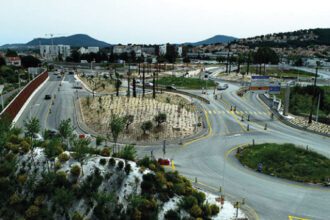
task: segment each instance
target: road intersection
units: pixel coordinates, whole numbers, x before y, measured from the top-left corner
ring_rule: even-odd
[[[175,169],[188,178],[193,180],[197,178],[199,183],[215,189],[222,188],[222,193],[234,200],[240,200],[244,198],[249,206],[256,210],[259,219],[307,219],[320,220],[329,219],[330,189],[322,187],[297,183],[257,173],[242,166],[235,158],[236,149],[240,146],[251,144],[253,140],[257,143],[269,142],[284,143],[288,142],[303,146],[307,146],[311,149],[330,158],[330,139],[322,136],[295,129],[283,124],[275,118],[271,120],[270,113],[266,107],[255,94],[247,93],[244,97],[240,97],[235,94],[240,87],[234,84],[229,84],[229,88],[222,92],[221,98],[215,99],[211,89],[204,97],[210,100],[210,104],[200,103],[203,107],[206,115],[209,131],[207,135],[201,138],[187,142],[182,145],[169,145],[165,155],[175,161]],[[31,115],[40,119],[42,129],[49,129],[56,128],[61,120],[70,118],[79,133],[84,133],[77,125],[77,115],[74,102],[78,97],[92,95],[84,90],[76,91],[73,87],[75,80],[73,76],[66,74],[62,80],[51,74],[50,79],[38,92],[33,98],[15,125],[23,128],[24,121]],[[156,157],[164,155],[160,146],[138,146],[139,155],[149,155],[151,150]],[[52,94],[54,100],[44,100],[45,94]],[[237,111],[230,110],[234,105]],[[247,120],[247,115],[250,115],[250,121]],[[202,91],[194,91],[200,95]],[[265,130],[266,123],[268,128]]]

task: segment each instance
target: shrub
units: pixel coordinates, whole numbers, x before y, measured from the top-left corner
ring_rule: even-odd
[[[21,150],[25,153],[26,153],[30,150],[30,146],[27,141],[23,140],[24,141],[21,141],[20,147],[21,145]]]
[[[66,184],[67,182],[67,176],[65,172],[64,171],[60,171],[56,173],[56,178],[55,180],[57,184],[58,185],[62,186]]]
[[[80,175],[81,169],[79,165],[75,165],[71,167],[70,173],[74,176],[76,176],[76,177]]]
[[[75,211],[72,217],[72,220],[83,220],[84,219],[83,216],[80,215],[80,213],[76,212]]]
[[[124,166],[124,162],[123,161],[119,161],[118,164],[117,168],[118,170],[122,170]]]
[[[108,161],[104,158],[102,158],[99,160],[99,164],[104,166],[107,162]]]
[[[172,210],[169,210],[166,212],[164,216],[166,220],[180,220],[180,215],[177,211],[170,209]]]
[[[113,166],[112,167],[116,165],[116,160],[114,158],[110,158],[109,162],[109,166]]]
[[[42,196],[37,196],[34,201],[34,205],[41,207],[39,206],[43,205],[44,199],[44,197]]]
[[[104,147],[101,151],[101,153],[100,151],[101,156],[108,157],[110,156],[110,149],[108,147]]]
[[[21,195],[16,192],[9,198],[9,204],[12,205],[20,203],[23,199]]]
[[[98,136],[96,138],[96,145],[99,146],[100,146],[103,141],[106,139],[102,138],[104,137]]]
[[[199,205],[202,205],[204,202],[206,197],[204,193],[202,192],[200,192],[196,190],[193,192],[193,196],[197,199]]]
[[[32,219],[36,218],[39,214],[39,207],[35,206],[36,205],[32,205],[26,210],[25,214],[28,219]]]
[[[62,166],[61,162],[59,161],[58,160],[55,164],[55,169],[57,170],[61,168]]]
[[[136,150],[134,146],[135,145],[126,145],[123,150],[120,151],[118,156],[123,159],[127,160],[131,160],[134,161],[136,156]]]
[[[131,170],[131,165],[128,163],[126,163],[125,168],[126,169],[124,169],[127,175],[129,175],[129,174]]]
[[[201,216],[202,214],[202,209],[197,205],[192,205],[194,206],[190,209],[190,213],[193,217],[197,217],[196,218]]]
[[[218,214],[220,210],[218,206],[214,204],[212,204],[211,206],[210,204],[211,212],[212,217],[213,216]]]
[[[180,206],[186,210],[188,210],[193,207],[193,206],[198,204],[198,202],[196,198],[194,196],[191,195],[183,197],[180,203]]]
[[[25,174],[21,174],[23,175],[18,175],[17,179],[20,184],[23,185],[24,185],[27,179],[27,175]]]
[[[64,152],[62,153],[58,156],[59,161],[63,162],[62,163],[67,161],[71,158],[70,157],[67,153]]]

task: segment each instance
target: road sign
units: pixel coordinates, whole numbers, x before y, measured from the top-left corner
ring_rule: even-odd
[[[265,93],[269,91],[269,76],[252,76],[250,88],[249,90],[256,93]]]
[[[280,86],[270,86],[269,89],[269,94],[280,94],[281,88]]]

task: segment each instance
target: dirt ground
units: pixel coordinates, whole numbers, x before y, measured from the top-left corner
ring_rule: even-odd
[[[165,93],[161,94],[157,94],[156,99],[152,99],[152,94],[147,94],[145,98],[139,96],[135,98],[131,97],[130,98],[122,96],[118,97],[114,96],[104,96],[100,99],[99,97],[89,98],[89,106],[88,103],[87,98],[80,99],[80,103],[82,107],[83,118],[87,126],[93,130],[105,136],[111,136],[109,125],[112,115],[118,115],[122,117],[126,115],[134,115],[134,121],[119,137],[118,141],[131,142],[131,143],[142,142],[152,142],[164,140],[170,140],[191,135],[198,132],[201,128],[196,125],[201,121],[201,120],[195,110],[195,106],[192,105],[188,99],[178,95],[170,93]],[[157,123],[154,121],[154,117],[159,113],[166,113],[168,120],[159,127],[157,127]],[[142,123],[149,120],[153,122],[153,129],[144,136],[143,131],[141,128]]]

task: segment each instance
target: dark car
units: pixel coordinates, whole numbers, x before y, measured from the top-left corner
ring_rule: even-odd
[[[166,89],[171,90],[176,90],[176,87],[174,86],[166,86]]]
[[[47,94],[47,96],[46,94],[44,99],[46,100],[50,100],[52,98],[51,95]]]

